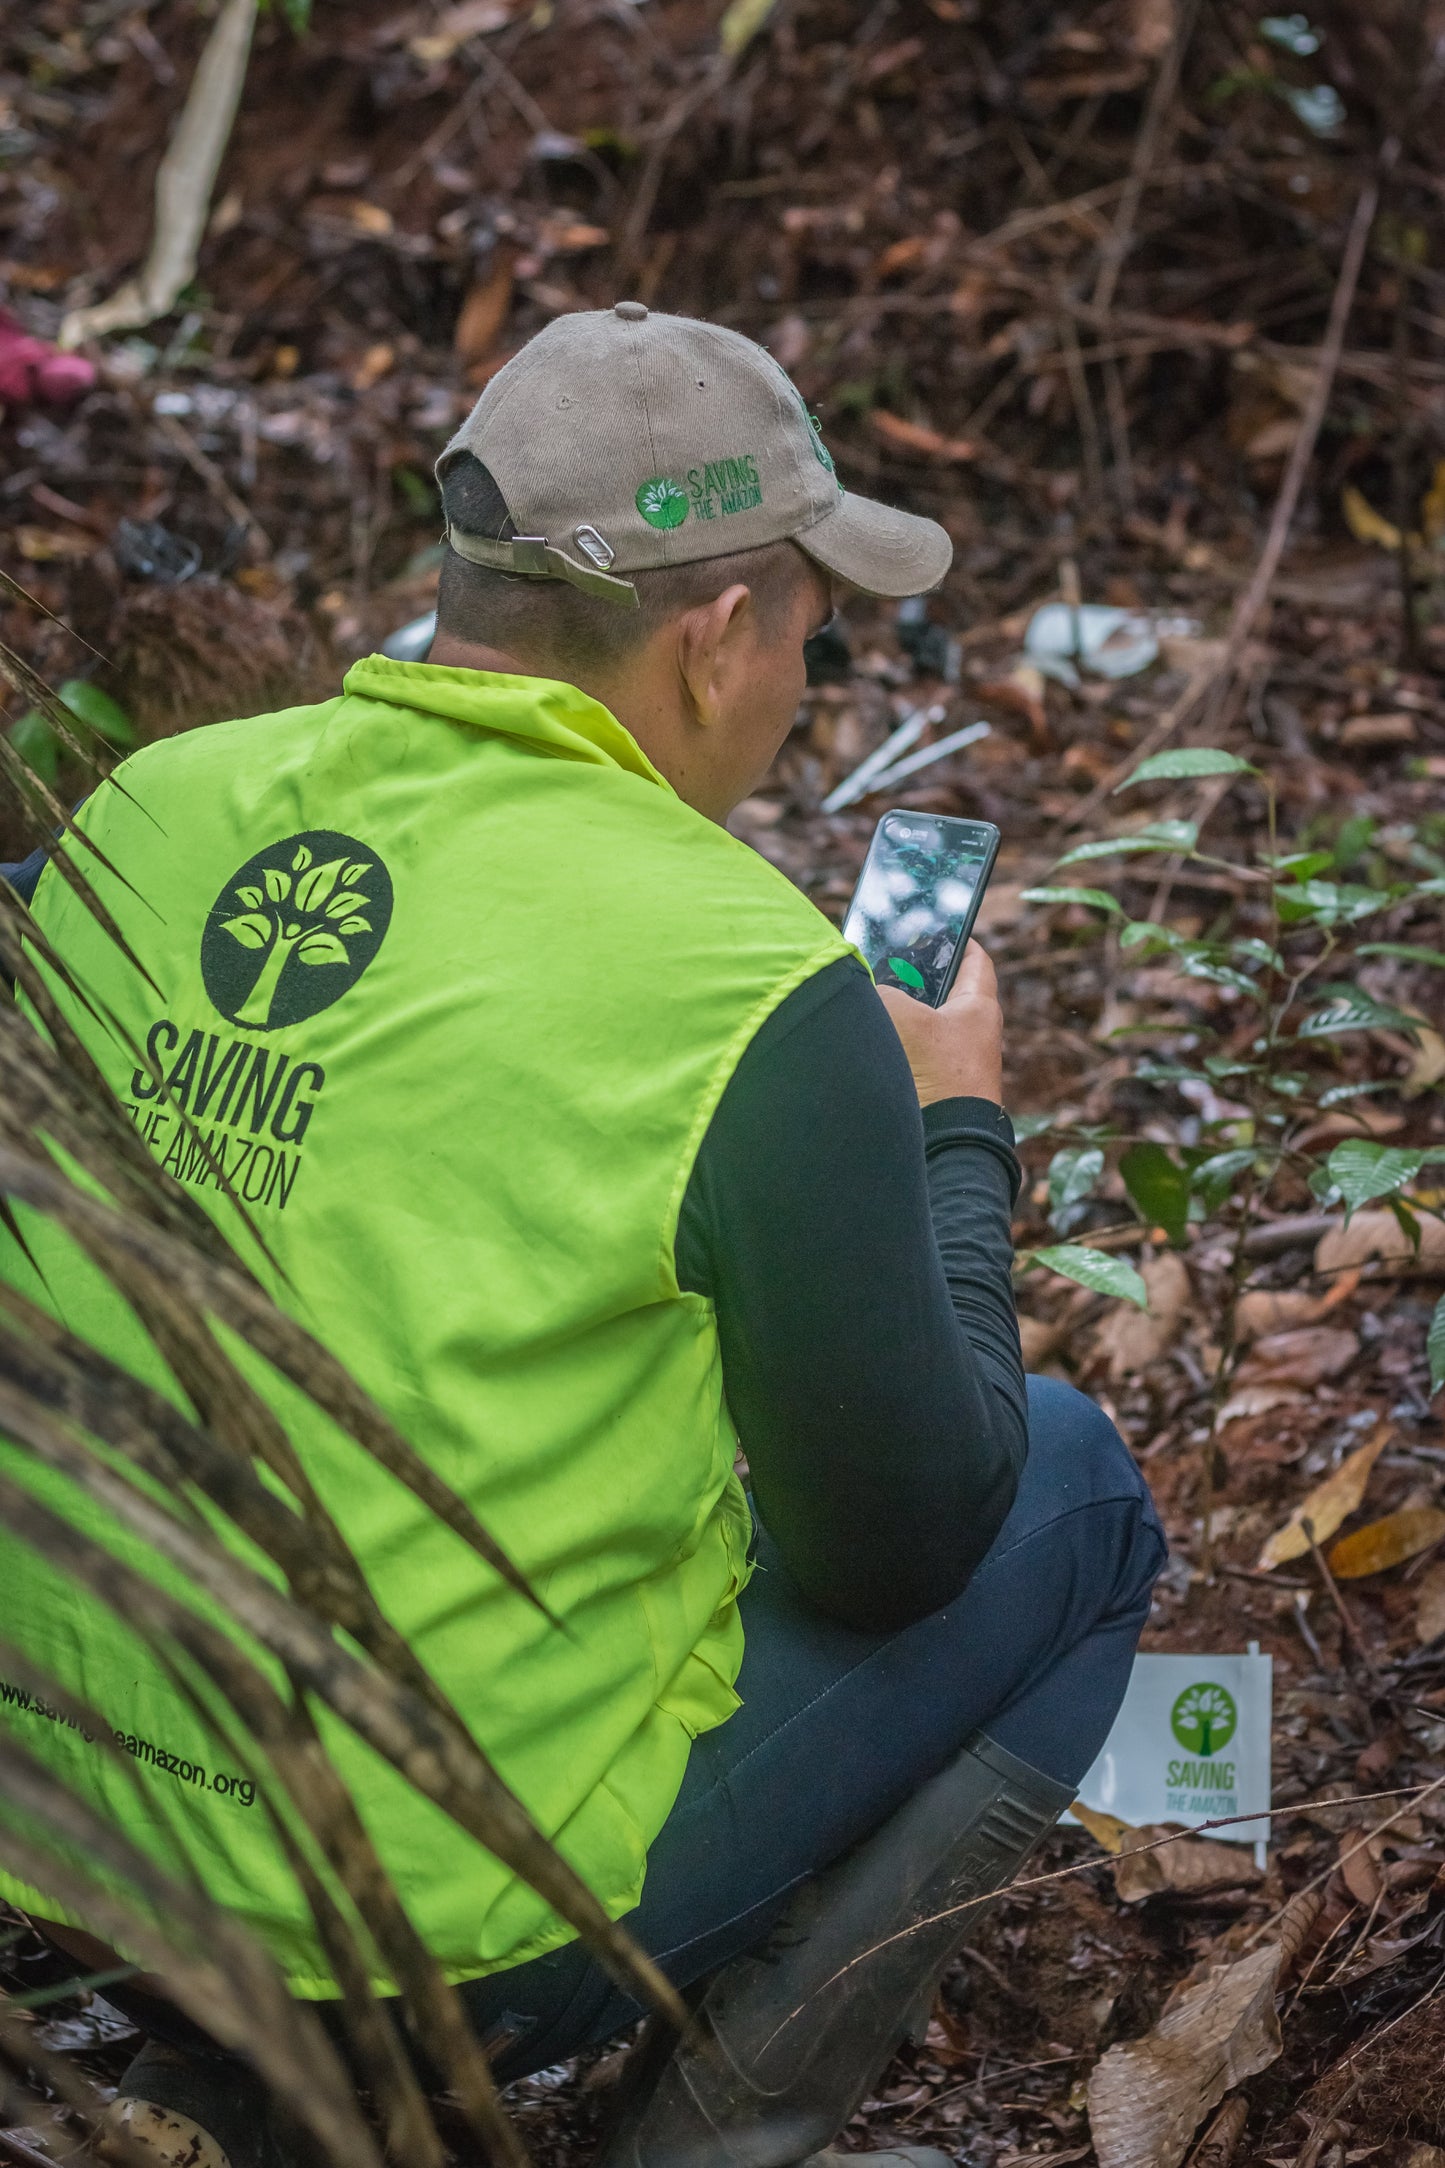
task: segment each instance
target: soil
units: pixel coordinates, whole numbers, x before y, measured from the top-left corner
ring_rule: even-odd
[[[1434,17],[1403,3],[1320,10],[1316,52],[1288,51],[1247,11],[1161,0],[983,10],[972,0],[788,0],[730,68],[718,61],[717,7],[690,0],[542,0],[459,37],[461,10],[424,0],[318,0],[304,33],[265,12],[196,276],[168,317],[96,348],[97,386],[73,409],[16,405],[0,419],[0,566],[29,593],[0,602],[0,638],[52,683],[90,677],[121,704],[139,740],[328,693],[351,661],[431,605],[440,557],[432,460],[485,381],[545,321],[624,292],[764,338],[815,407],[845,482],[941,518],[958,554],[924,620],[850,600],[775,770],[733,827],[838,918],[886,802],[996,821],[1005,840],[981,927],[1005,992],[1011,1112],[1046,1125],[1024,1143],[1019,1250],[1053,1240],[1047,1171],[1061,1144],[1103,1126],[1186,1147],[1212,1111],[1146,1069],[1229,1021],[1222,991],[1135,958],[1086,906],[1026,902],[1066,847],[1118,824],[1110,792],[1144,749],[1174,741],[1234,746],[1274,777],[1283,844],[1333,851],[1337,878],[1377,885],[1445,870],[1445,559],[1437,548],[1445,350],[1434,239],[1444,166],[1418,105]],[[1318,1882],[1327,1906],[1282,1998],[1283,2054],[1249,2080],[1241,2161],[1406,2163],[1445,2138],[1438,1988],[1445,1979],[1445,1793],[1370,1805],[1366,1796],[1445,1781],[1445,1640],[1416,1624],[1433,1550],[1332,1591],[1310,1555],[1261,1572],[1264,1539],[1381,1422],[1390,1435],[1351,1527],[1439,1499],[1445,1444],[1424,1347],[1441,1265],[1321,1273],[1317,1200],[1283,1173],[1257,1205],[1274,1238],[1249,1266],[1249,1290],[1325,1300],[1345,1361],[1217,1428],[1215,1392],[1238,1216],[1231,1204],[1185,1234],[1186,1301],[1152,1354],[1119,1358],[1116,1302],[1035,1270],[1019,1281],[1031,1359],[1096,1393],[1145,1467],[1173,1545],[1145,1648],[1270,1653],[1275,1675],[1274,1838],[1264,1879],[1230,1890],[1121,1900],[1112,1863],[1083,1830],[1059,1831],[1029,1873],[1073,1872],[1005,1897],[946,1982],[924,2044],[901,2055],[847,2134],[849,2147],[937,2142],[968,2168],[1093,2160],[1084,2087],[1105,2050],[1148,2033],[1174,1987]],[[153,173],[208,24],[186,0],[35,0],[0,23],[0,288],[31,331],[53,337],[66,310],[110,292],[145,253]],[[1427,1028],[1341,1037],[1330,1056],[1394,1145],[1442,1144],[1439,970],[1395,957],[1368,982]],[[1283,565],[1231,668],[1210,680],[1304,422],[1353,204],[1402,130]],[[1182,619],[1139,675],[1044,678],[1022,653],[1032,610],[1062,597]],[[612,2051],[513,2088],[512,2106],[537,2159],[564,2168],[587,2157],[621,2064]],[[1156,857],[1110,875],[1132,918],[1258,930],[1245,880]],[[989,733],[895,792],[827,815],[826,795],[916,708],[936,708],[932,740],[978,718]],[[1267,844],[1265,795],[1248,782],[1213,801],[1209,849],[1236,866]],[[112,2083],[127,2052],[79,1997],[67,2051]],[[1442,904],[1422,898],[1382,917],[1380,940],[1441,949]],[[1107,1245],[1131,1209],[1111,1171],[1072,1227]],[[1339,1861],[1394,1806],[1368,1885]],[[22,853],[38,831],[13,805],[0,812],[0,856]],[[1299,116],[1324,83],[1342,114],[1318,133]],[[22,1938],[2,1960],[15,1989],[40,1960]],[[1127,1250],[1147,1270],[1169,1245],[1145,1227]],[[1183,816],[1199,801],[1172,785],[1148,817]],[[56,790],[73,800],[85,778],[62,763]],[[1156,92],[1179,41],[1178,93]]]

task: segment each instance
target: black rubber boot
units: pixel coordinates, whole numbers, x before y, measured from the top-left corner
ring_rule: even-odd
[[[983,1905],[959,1906],[1002,1890],[1073,1798],[1073,1789],[1049,1778],[978,1733],[955,1761],[916,1793],[888,1822],[800,1891],[763,1949],[723,1966],[703,1994],[692,2031],[636,2090],[602,2156],[600,2168],[784,2168],[845,2159],[822,2153],[871,2089],[906,2036],[922,2037],[940,1977],[982,1917]],[[909,2159],[919,2166],[948,2158],[921,2148],[872,2160]]]
[[[157,2168],[298,2168],[301,2155],[279,2136],[265,2086],[246,2065],[221,2054],[208,2055],[150,2041],[127,2069],[105,2119],[104,2132],[120,2134],[156,2158]],[[111,2158],[103,2133],[94,2150],[100,2160]]]

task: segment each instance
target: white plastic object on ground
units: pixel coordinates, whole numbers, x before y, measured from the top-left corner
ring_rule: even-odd
[[[1092,674],[1114,679],[1138,674],[1158,658],[1160,637],[1188,637],[1200,631],[1197,619],[1162,617],[1102,604],[1050,602],[1035,610],[1025,634],[1024,653],[1042,672],[1073,688],[1080,682],[1079,666]]]
[[[390,633],[381,645],[381,653],[389,659],[405,662],[422,661],[435,638],[437,620],[435,611],[431,611],[410,621]]]
[[[868,787],[871,792],[890,788],[896,783],[990,733],[991,727],[987,721],[979,720],[956,731],[932,745],[922,748],[874,775]]]
[[[929,725],[944,718],[945,710],[940,704],[910,711],[885,741],[840,782],[823,802],[821,810],[830,814],[841,810],[870,791],[875,780],[918,740]]]
[[[1220,1817],[1264,1814],[1271,1805],[1272,1660],[1253,1643],[1249,1654],[1136,1655],[1124,1701],[1100,1753],[1077,1788],[1081,1804],[1134,1825],[1173,1823],[1193,1827]],[[1269,1840],[1269,1821],[1252,1819],[1210,1832],[1220,1840],[1261,1845]]]

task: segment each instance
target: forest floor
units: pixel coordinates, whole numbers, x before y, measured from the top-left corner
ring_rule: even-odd
[[[1087,2083],[1109,2048],[1147,2037],[1186,1984],[1291,1928],[1278,1977],[1282,2049],[1250,2064],[1214,2155],[1308,2167],[1445,2168],[1445,1441],[1425,1344],[1445,1265],[1429,1163],[1412,1178],[1419,1250],[1308,1186],[1292,1164],[1168,1232],[1135,1214],[1118,1155],[1142,1139],[1175,1158],[1249,1137],[1227,1080],[1161,1074],[1252,1044],[1248,1004],[1085,903],[1029,901],[1065,851],[1127,824],[1110,793],[1142,755],[1175,744],[1229,747],[1271,779],[1281,847],[1318,853],[1330,879],[1381,893],[1362,988],[1396,1014],[1315,1050],[1340,1093],[1302,1148],[1356,1136],[1418,1151],[1445,1144],[1440,986],[1445,860],[1445,624],[1431,502],[1445,366],[1429,280],[1409,303],[1409,223],[1438,185],[1420,153],[1377,224],[1290,548],[1235,653],[1227,638],[1305,418],[1347,227],[1390,95],[1359,9],[1325,43],[1348,110],[1340,134],[1295,125],[1309,82],[1243,15],[1162,5],[1018,8],[1008,44],[967,0],[797,5],[727,72],[716,63],[713,10],[676,4],[517,8],[320,0],[305,36],[265,17],[197,278],[170,317],[97,349],[98,384],[75,408],[16,405],[0,419],[0,563],[39,603],[0,605],[0,634],[52,682],[93,678],[142,739],[328,692],[350,661],[430,605],[439,558],[431,461],[488,376],[551,315],[629,292],[764,336],[816,406],[845,480],[944,519],[959,554],[924,624],[850,602],[777,767],[733,827],[837,918],[885,804],[991,819],[1005,839],[981,925],[1004,990],[1010,1109],[1025,1135],[1020,1253],[1068,1234],[1133,1259],[1154,1297],[1149,1313],[1034,1267],[1018,1283],[1028,1359],[1099,1397],[1146,1470],[1172,1542],[1145,1648],[1272,1657],[1274,1837],[1262,1872],[1245,1845],[1164,1849],[1154,1877],[1081,1830],[1060,1831],[1030,1873],[1071,1872],[1005,1898],[946,1982],[925,2042],[896,2061],[847,2143],[939,2142],[970,2168],[1093,2160]],[[205,25],[178,1],[38,0],[0,27],[0,282],[29,330],[52,337],[65,309],[109,291],[145,251],[151,176]],[[1210,864],[1158,853],[1116,863],[1107,884],[1132,920],[1253,939],[1268,795],[1253,777],[1156,788],[1148,817],[1206,819]],[[1131,676],[1042,674],[1023,644],[1035,609],[1058,600],[1118,606],[1160,622],[1155,661]],[[1319,1548],[1261,1567],[1265,1542],[1365,1445],[1369,1485],[1318,1540],[1405,1512],[1420,1544],[1378,1570],[1331,1573]],[[513,2105],[538,2160],[565,2168],[586,2158],[620,2065],[609,2053],[516,2087]],[[989,733],[892,790],[828,815],[823,799],[909,715],[928,710],[924,745],[978,719]],[[44,2033],[114,2078],[126,2045],[100,2002],[50,2015]],[[0,814],[0,857],[26,839]],[[1154,93],[1175,55],[1176,103]]]

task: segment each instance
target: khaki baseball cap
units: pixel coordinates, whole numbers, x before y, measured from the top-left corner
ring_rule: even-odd
[[[539,333],[495,375],[435,465],[439,482],[460,454],[471,453],[490,471],[510,511],[516,537],[502,542],[447,528],[448,544],[470,562],[524,576],[562,580],[632,608],[637,594],[628,575],[792,540],[826,570],[871,595],[906,598],[939,584],[952,561],[951,539],[938,523],[845,491],[799,391],[764,348],[734,330],[621,301],[613,309],[564,314]]]

